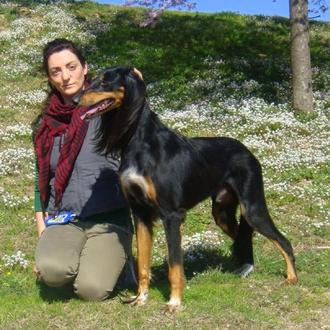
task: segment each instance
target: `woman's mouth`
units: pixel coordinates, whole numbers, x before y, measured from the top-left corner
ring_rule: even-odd
[[[69,89],[75,86],[74,82],[73,84],[68,84],[63,86],[64,89]]]

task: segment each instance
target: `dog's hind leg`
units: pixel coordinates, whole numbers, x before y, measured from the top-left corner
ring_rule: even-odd
[[[285,259],[287,267],[287,279],[288,283],[296,283],[298,279],[295,268],[295,260],[292,247],[290,243],[279,231],[275,226],[271,218],[268,213],[265,203],[259,203],[256,205],[250,205],[245,203],[246,205],[245,216],[250,225],[258,232],[266,237],[272,241],[276,246]]]
[[[253,229],[246,223],[245,219],[241,217],[240,223],[239,227],[236,217],[236,213],[238,204],[238,199],[232,188],[228,185],[224,185],[217,193],[215,196],[212,196],[212,214],[217,225],[234,240],[233,253],[235,258],[239,264],[239,268],[234,272],[243,277],[248,276],[254,269],[252,242],[252,237]]]
[[[239,265],[239,268],[235,270],[236,274],[242,277],[247,277],[250,273],[254,271],[253,245],[252,238],[253,240],[253,234],[254,230],[247,222],[245,218],[241,215],[239,224],[238,229],[238,233],[233,245],[233,254]]]
[[[236,212],[238,204],[238,200],[235,194],[229,185],[225,185],[219,190],[216,195],[212,196],[212,215],[214,219],[216,224],[229,236],[234,240],[235,240],[238,234],[238,226],[236,216]]]
[[[164,228],[165,230],[168,248],[168,256],[169,272],[168,277],[170,284],[170,299],[166,305],[166,310],[170,312],[175,312],[181,308],[183,291],[184,287],[184,280],[183,259],[181,247],[181,224],[184,218],[185,212],[174,212],[167,215],[163,220]]]
[[[248,175],[241,175],[240,180],[236,182],[234,189],[237,193],[240,202],[242,215],[239,227],[239,233],[236,241],[235,242],[234,250],[239,257],[244,257],[243,251],[245,250],[252,259],[252,237],[250,242],[250,236],[252,236],[253,228],[255,230],[269,239],[275,244],[285,259],[287,267],[287,280],[289,283],[293,283],[297,282],[297,276],[295,268],[295,261],[291,244],[279,231],[275,226],[268,212],[264,195],[260,164],[256,164]],[[242,181],[242,177],[246,178],[245,182]],[[251,254],[247,251],[251,248]]]
[[[254,206],[252,205],[247,208],[246,213],[247,220],[254,226],[257,231],[272,241],[276,246],[285,259],[287,267],[287,281],[290,283],[297,283],[297,276],[295,268],[295,260],[292,247],[290,243],[279,231],[275,226],[271,218],[268,213],[266,205],[260,205]]]

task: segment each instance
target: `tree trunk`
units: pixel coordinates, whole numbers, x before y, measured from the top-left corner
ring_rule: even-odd
[[[308,3],[308,0],[290,0],[290,10],[291,32],[291,61],[293,81],[293,105],[294,109],[305,112],[309,112],[313,111],[312,75],[311,68],[310,50],[309,43]]]

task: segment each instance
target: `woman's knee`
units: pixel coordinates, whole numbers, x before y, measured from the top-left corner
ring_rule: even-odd
[[[43,260],[36,260],[36,267],[39,272],[39,276],[42,281],[47,285],[51,287],[59,287],[65,285],[73,280],[77,273],[73,268],[58,260],[54,260],[47,258]]]
[[[111,294],[112,293],[116,283],[112,284],[113,283],[108,283],[106,287],[103,283],[99,283],[90,279],[91,280],[85,279],[79,279],[75,281],[74,286],[74,291],[77,296],[84,300],[91,301],[101,301],[107,299]]]

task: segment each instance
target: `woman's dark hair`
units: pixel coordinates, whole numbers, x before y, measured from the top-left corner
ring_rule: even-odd
[[[75,45],[72,41],[66,39],[60,38],[53,40],[46,44],[43,51],[43,68],[47,74],[49,76],[48,60],[51,55],[55,53],[59,52],[63,50],[68,50],[70,51],[77,56],[82,66],[85,66],[86,62],[85,58],[82,53],[82,52],[79,47]]]

